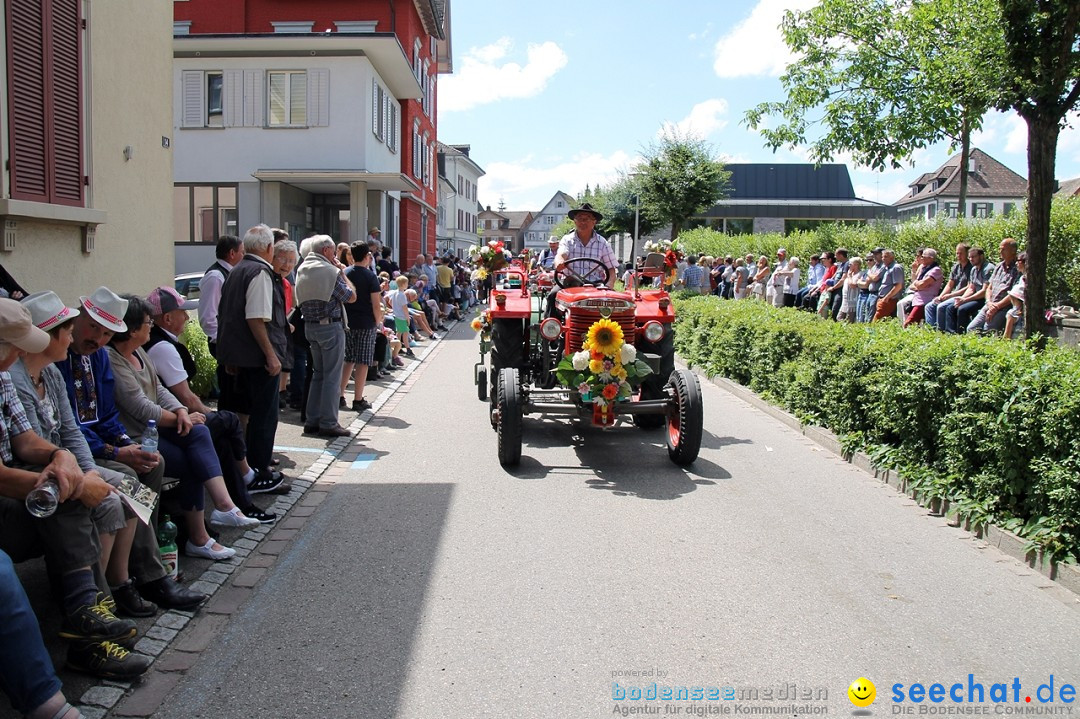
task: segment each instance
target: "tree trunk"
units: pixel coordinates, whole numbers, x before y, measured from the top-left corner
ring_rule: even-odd
[[[1026,248],[1027,256],[1026,266],[1025,315],[1025,336],[1043,335],[1045,324],[1047,259],[1049,238],[1051,202],[1055,188],[1055,167],[1056,151],[1060,129],[1058,119],[1039,115],[1024,118],[1028,126],[1028,172]]]
[[[681,230],[682,222],[678,220],[673,219],[670,239],[673,241],[677,238]]]
[[[967,216],[967,204],[969,173],[968,167],[970,162],[970,125],[966,111],[963,115],[961,129],[960,183],[958,206],[958,218],[963,218]]]

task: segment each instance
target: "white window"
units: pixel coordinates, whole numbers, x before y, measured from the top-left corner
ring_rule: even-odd
[[[559,208],[563,208],[564,206],[564,202],[560,200],[558,201],[557,202],[557,207]]]
[[[372,88],[372,129],[373,133],[380,142],[385,141],[384,129],[385,127],[385,110],[386,104],[384,91],[377,81],[373,79]]]
[[[412,173],[414,177],[418,179],[422,177],[422,147],[419,126],[419,120],[414,120],[412,151]]]
[[[275,33],[311,33],[315,21],[293,21],[275,22],[271,22]]]
[[[307,73],[303,71],[270,71],[268,75],[268,122],[269,126],[306,127],[308,123],[307,110]]]

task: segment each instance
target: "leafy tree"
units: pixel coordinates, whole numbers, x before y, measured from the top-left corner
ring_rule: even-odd
[[[639,211],[638,198],[640,191],[634,177],[622,173],[616,182],[605,189],[598,187],[593,192],[589,201],[605,218],[597,225],[597,231],[604,236],[620,233],[628,233],[633,235],[635,228],[635,214],[637,210],[638,228],[639,234],[647,234],[655,228],[655,224],[642,206]],[[639,237],[634,237],[635,244]]]
[[[655,227],[670,222],[672,226],[671,239],[676,238],[687,219],[712,206],[723,197],[731,173],[725,170],[722,162],[714,158],[711,147],[700,138],[673,132],[665,132],[658,142],[652,144],[643,152],[643,160],[635,169],[641,194],[642,213]]]
[[[785,42],[797,57],[780,77],[787,95],[786,101],[762,103],[745,113],[745,124],[762,132],[769,147],[809,145],[814,162],[830,161],[837,153],[850,151],[858,164],[881,170],[887,166],[898,167],[914,150],[947,139],[961,148],[960,168],[967,168],[971,133],[980,128],[983,116],[994,101],[1000,54],[997,0],[823,0],[807,12],[786,12],[782,28]],[[960,173],[960,215],[965,214],[968,173]],[[812,126],[823,125],[825,134],[808,144],[807,131]],[[770,128],[766,119],[777,116],[782,123]],[[809,117],[820,110],[820,117]]]
[[[1076,108],[1080,95],[1080,0],[998,0],[1004,25],[1005,71],[1002,75],[1003,90],[998,101],[999,110],[1013,109],[1024,119],[1028,127],[1027,264],[1025,315],[1025,332],[1029,337],[1041,327],[1046,304],[1046,261],[1049,244],[1051,199],[1055,190],[1055,166],[1058,138],[1067,115]]]

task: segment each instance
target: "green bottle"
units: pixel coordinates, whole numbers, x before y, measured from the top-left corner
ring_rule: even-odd
[[[178,574],[178,549],[176,543],[176,539],[178,531],[176,525],[170,521],[170,515],[164,514],[159,523],[157,535],[161,560],[168,576],[175,580]]]

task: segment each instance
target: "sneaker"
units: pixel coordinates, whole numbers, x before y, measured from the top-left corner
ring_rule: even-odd
[[[352,411],[357,412],[363,412],[367,410],[371,410],[372,406],[366,399],[362,398],[361,399],[353,401],[351,407]]]
[[[431,341],[436,341],[440,339],[440,338],[441,337],[434,333],[433,332],[430,336]]]
[[[215,509],[211,512],[210,524],[225,527],[234,527],[247,528],[256,526],[261,523],[257,520],[247,517],[239,508],[235,507],[225,512]]]
[[[65,639],[87,641],[112,641],[130,639],[136,636],[137,628],[133,620],[116,618],[109,606],[116,607],[112,599],[102,592],[98,592],[95,605],[86,605],[66,616],[60,629],[59,636]]]
[[[405,355],[414,358],[417,357],[411,348],[407,348],[404,352]]]
[[[200,546],[193,544],[189,539],[185,544],[185,554],[192,557],[199,557],[217,561],[228,559],[235,555],[235,549],[222,546],[222,550],[214,550],[215,539],[210,538],[205,545]]]
[[[128,617],[150,617],[155,615],[158,609],[157,605],[144,599],[136,589],[132,580],[130,578],[127,582],[111,589],[114,601],[117,609],[112,611],[116,614]]]
[[[404,366],[403,360],[399,357],[392,357],[392,365],[399,368]]]
[[[251,483],[247,487],[248,492],[252,494],[264,493],[272,491],[282,484],[284,477],[280,472],[259,472]],[[318,431],[316,426],[312,432],[315,433]],[[243,513],[247,514],[246,509]]]
[[[244,515],[250,518],[256,519],[263,524],[271,524],[277,521],[277,515],[273,512],[261,510],[261,509],[254,505],[247,506],[243,510]]]
[[[71,669],[99,677],[117,679],[129,679],[141,676],[149,669],[152,659],[142,654],[134,654],[112,641],[90,642],[74,642],[69,646],[67,656],[67,666]]]

